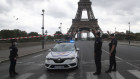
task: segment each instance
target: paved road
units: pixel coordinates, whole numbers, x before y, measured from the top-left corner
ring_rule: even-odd
[[[108,63],[109,65],[108,58],[108,43],[106,42],[105,41],[103,45],[102,62],[102,73],[100,76],[96,76],[92,75],[95,70],[94,57],[93,58],[94,45],[94,41],[80,41],[76,42],[77,47],[81,48],[80,49],[80,54],[79,52],[80,58],[80,67],[77,69],[63,70],[59,70],[47,71],[44,66],[44,63],[45,57],[48,53],[47,51],[38,53],[24,57],[18,59],[18,63],[16,69],[17,67],[17,72],[19,72],[19,75],[11,79],[140,79],[140,47],[124,45],[118,45],[117,52],[117,64],[118,70],[117,72],[113,72],[109,74],[104,73],[104,71],[108,69]],[[0,64],[0,79],[10,79],[8,73],[9,61]]]

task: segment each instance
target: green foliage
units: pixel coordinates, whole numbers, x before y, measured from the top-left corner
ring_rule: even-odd
[[[37,36],[40,35],[36,32],[31,32],[27,35],[30,36]]]
[[[1,38],[10,38],[19,37],[23,37],[27,36],[27,32],[26,31],[22,31],[17,29],[13,30],[1,30],[0,33]]]
[[[118,33],[117,35],[116,33],[116,38],[119,40],[125,40],[126,38],[126,34],[124,34]]]
[[[54,39],[54,37],[52,36],[47,36],[47,40],[49,41],[53,41]]]
[[[59,31],[56,31],[55,35],[54,36],[55,39],[60,39],[64,36],[60,34],[63,34]]]
[[[108,34],[104,33],[102,36],[103,39],[105,39],[109,38]]]

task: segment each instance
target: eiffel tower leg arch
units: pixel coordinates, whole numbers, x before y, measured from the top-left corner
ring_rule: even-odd
[[[69,33],[71,38],[75,38],[76,33],[79,37],[80,39],[81,35],[77,32],[79,32],[78,29],[80,29],[80,31],[84,30],[88,30],[88,32],[90,28],[91,29],[94,36],[97,37],[95,35],[97,31],[100,31],[102,35],[102,31],[98,24],[98,20],[96,19],[95,19],[92,9],[91,4],[93,4],[89,1],[91,0],[80,0],[80,2],[78,2],[78,9],[76,14],[75,19],[72,20],[72,25],[69,30],[68,33]],[[87,12],[88,19],[83,19],[81,18],[82,14],[83,9],[84,10],[88,11]]]
[[[82,34],[82,31],[86,30],[88,32],[86,33],[91,32],[92,32],[94,36],[96,32],[96,29],[94,27],[90,27],[84,26],[86,27],[82,27],[78,26],[80,27],[78,28],[73,29],[72,35],[71,33],[72,38],[76,38],[75,37],[77,33],[77,36],[80,40],[82,35],[81,32]],[[88,35],[89,35],[89,34],[88,33]]]

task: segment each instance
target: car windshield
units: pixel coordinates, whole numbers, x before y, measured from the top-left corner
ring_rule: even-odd
[[[70,51],[74,51],[75,50],[74,45],[75,44],[56,44],[54,48],[51,50],[54,52],[61,52]]]

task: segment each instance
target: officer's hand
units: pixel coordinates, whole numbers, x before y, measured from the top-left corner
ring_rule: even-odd
[[[16,60],[18,58],[15,57],[14,59]]]
[[[113,54],[110,53],[109,55],[111,56]]]
[[[95,56],[96,56],[95,52],[94,55]]]

